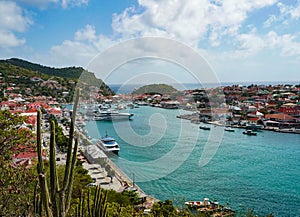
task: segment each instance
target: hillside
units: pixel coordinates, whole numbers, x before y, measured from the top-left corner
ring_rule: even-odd
[[[39,64],[33,63],[23,60],[15,58],[11,58],[11,59],[4,60],[4,61],[13,65],[16,66],[34,71],[35,71],[51,76],[61,77],[65,78],[69,78],[78,79],[83,71],[84,71],[84,69],[80,67],[72,67],[58,68],[43,66]]]
[[[94,74],[86,70],[81,67],[74,67],[57,68],[49,67],[19,59],[15,58],[4,60],[0,60],[0,70],[4,73],[4,77],[5,75],[8,83],[10,81],[9,76],[11,76],[40,77],[44,80],[51,79],[57,80],[64,79],[68,84],[68,81],[73,81],[76,83],[81,82],[86,84],[90,86],[94,86],[99,87],[102,91],[104,95],[112,95],[113,93],[111,89],[100,79],[96,78]],[[13,82],[19,82],[17,80]]]
[[[157,94],[155,93],[162,94],[170,94],[174,92],[177,92],[177,90],[173,87],[169,85],[165,84],[149,84],[151,85],[146,85],[139,88],[133,91],[133,94]]]

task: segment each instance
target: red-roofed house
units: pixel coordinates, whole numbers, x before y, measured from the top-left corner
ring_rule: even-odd
[[[48,110],[48,113],[56,116],[61,116],[62,114],[62,110],[58,108],[52,108]]]
[[[298,121],[298,119],[286,114],[282,113],[277,113],[279,114],[269,114],[265,115],[265,118],[270,120],[284,122],[291,121],[293,122],[294,120],[294,122]]]

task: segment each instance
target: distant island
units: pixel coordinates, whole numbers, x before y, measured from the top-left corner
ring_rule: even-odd
[[[132,94],[158,94],[162,95],[166,94],[170,94],[179,91],[170,85],[164,84],[149,84],[151,85],[147,85],[140,87],[132,92]]]

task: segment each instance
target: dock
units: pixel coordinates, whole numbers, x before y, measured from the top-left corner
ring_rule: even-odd
[[[143,206],[146,208],[152,208],[153,204],[159,201],[155,198],[146,194],[143,190],[126,175],[106,154],[93,143],[83,134],[79,132],[81,139],[82,137],[79,147],[82,154],[89,162],[83,163],[83,167],[89,171],[88,172],[95,181],[96,179],[95,185],[99,185],[104,189],[112,189],[118,192],[121,192],[127,190],[132,190],[137,192],[140,198],[143,198],[144,201]],[[101,165],[99,161],[99,157],[101,162],[105,162],[105,164],[109,166],[114,173],[114,177],[109,177],[108,171],[105,171],[105,165]],[[88,148],[91,151],[87,151]],[[88,154],[92,152],[92,155]]]

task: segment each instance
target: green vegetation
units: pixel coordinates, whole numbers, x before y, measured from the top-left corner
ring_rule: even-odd
[[[47,217],[52,216],[57,216],[63,217],[67,216],[68,212],[70,208],[70,204],[73,187],[75,164],[76,164],[79,139],[79,135],[75,135],[75,121],[77,109],[79,98],[79,89],[76,94],[76,98],[74,103],[73,112],[71,120],[68,144],[67,149],[67,156],[66,163],[63,180],[62,184],[59,183],[59,179],[57,174],[56,159],[56,153],[55,148],[56,144],[55,137],[55,125],[54,121],[51,121],[50,147],[50,186],[47,182],[47,176],[46,176],[44,164],[42,156],[42,151],[41,118],[41,111],[38,112],[37,121],[37,140],[38,162],[37,166],[39,181],[39,192],[35,194],[39,195],[39,201],[35,201],[35,208],[34,210],[35,214],[39,214],[41,216],[46,215]],[[41,207],[41,209],[36,209],[36,207]],[[75,141],[73,145],[74,139]]]
[[[143,86],[135,90],[134,90],[132,94],[162,94],[160,95],[166,94],[170,94],[174,92],[177,92],[177,90],[173,87],[169,85],[165,84],[153,84],[149,85]]]
[[[49,120],[49,122],[52,122],[53,120],[55,127],[55,140],[57,147],[61,150],[59,151],[65,152],[67,150],[68,144],[68,137],[64,135],[62,127],[59,126],[57,120],[54,115],[50,115]]]
[[[78,79],[83,71],[84,69],[80,67],[72,67],[58,68],[43,66],[39,64],[32,63],[27,61],[15,58],[12,58],[4,61],[12,65],[22,68],[32,71],[38,72],[49,76],[51,77],[55,76],[56,77],[69,78]]]
[[[9,63],[12,65],[16,66],[33,71],[37,72],[41,74],[47,75],[50,77],[59,77],[64,78],[73,79],[77,81],[79,80],[83,83],[101,88],[103,90],[104,94],[111,94],[111,90],[110,89],[101,79],[97,79],[94,74],[94,73],[89,72],[81,67],[77,67],[73,66],[74,67],[57,68],[44,66],[19,59],[15,58],[12,58],[5,61]]]
[[[93,73],[87,71],[80,67],[53,68],[39,65],[18,59],[11,59],[7,60],[0,60],[1,86],[0,99],[3,100],[5,92],[2,91],[9,87],[12,89],[6,93],[11,93],[22,94],[24,97],[29,96],[50,96],[57,99],[61,102],[72,102],[74,94],[75,86],[81,87],[85,93],[86,92],[91,93],[90,87],[96,87],[100,89],[98,94],[109,95],[114,95],[111,90],[101,79],[97,79]]]
[[[24,117],[20,117],[16,115],[13,115],[7,111],[0,111],[0,216],[16,216],[27,215],[30,210],[30,203],[27,202],[32,200],[32,194],[35,184],[35,169],[33,168],[26,169],[26,165],[15,166],[13,162],[14,155],[19,154],[19,148],[25,149],[24,147],[30,148],[34,147],[34,140],[31,139],[33,135],[30,130],[21,127],[24,121]]]

